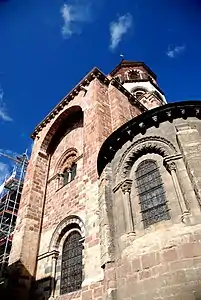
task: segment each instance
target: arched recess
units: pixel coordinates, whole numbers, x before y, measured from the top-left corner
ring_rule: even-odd
[[[85,235],[85,229],[84,224],[80,217],[79,217],[75,215],[71,215],[62,220],[58,225],[55,230],[52,236],[49,247],[49,251],[56,250],[60,249],[59,248],[61,239],[63,238],[66,233],[72,229],[74,229],[78,228],[83,239],[84,239]]]
[[[72,106],[59,115],[59,116],[52,125],[46,135],[43,141],[42,140],[41,148],[42,150],[49,154],[53,153],[56,147],[62,138],[64,136],[72,129],[78,127],[83,127],[83,112],[81,107],[79,106]]]
[[[121,159],[117,168],[116,174],[118,174],[118,178],[120,181],[126,179],[124,178],[129,178],[131,169],[136,160],[141,156],[148,153],[155,153],[161,155],[163,158],[168,156],[177,154],[177,151],[173,144],[169,141],[164,138],[155,136],[151,136],[140,139],[129,146],[127,150],[124,153]]]
[[[134,87],[131,91],[132,95],[133,94],[138,91],[143,91],[145,93],[149,92],[147,91],[149,90],[142,86],[136,86],[138,87]]]
[[[128,80],[137,80],[141,79],[141,77],[143,73],[143,71],[138,69],[131,69],[127,71],[127,74]]]
[[[78,156],[79,155],[77,149],[73,148],[70,148],[66,150],[59,159],[56,165],[55,170],[55,174],[61,174],[64,170],[65,166],[66,168],[66,163],[70,157],[74,158],[75,161]]]

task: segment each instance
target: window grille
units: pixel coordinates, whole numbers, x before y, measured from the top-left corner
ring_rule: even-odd
[[[82,239],[81,234],[77,231],[72,231],[68,236],[65,241],[63,246],[62,257],[61,279],[60,294],[64,294],[79,290],[81,288],[82,280],[82,256],[83,246],[81,240]]]
[[[145,228],[153,224],[161,221],[170,219],[170,216],[165,195],[165,191],[163,185],[162,179],[159,170],[155,161],[151,160],[144,160],[139,166],[136,172],[136,176],[137,188],[138,190],[141,209],[142,218]]]

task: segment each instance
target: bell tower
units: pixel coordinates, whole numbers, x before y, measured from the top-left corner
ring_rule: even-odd
[[[138,62],[132,61],[122,60],[120,64],[109,74],[120,82],[123,87],[131,93],[137,101],[144,105],[147,109],[151,109],[165,104],[167,103],[163,92],[159,87],[157,83],[157,77],[151,69],[143,62]]]

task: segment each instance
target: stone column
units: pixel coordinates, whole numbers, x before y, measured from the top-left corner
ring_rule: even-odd
[[[177,135],[177,140],[181,153],[182,153],[188,174],[193,186],[195,192],[199,202],[201,203],[201,142],[200,135],[197,129],[192,126],[192,129],[190,124],[186,122],[176,125]]]
[[[123,200],[125,213],[126,223],[126,232],[130,234],[130,233],[134,233],[133,215],[132,210],[130,195],[131,191],[132,180],[128,179],[127,179],[121,184],[121,188],[124,194],[124,202]]]
[[[52,265],[51,280],[51,295],[50,299],[54,298],[55,292],[55,286],[56,270],[57,260],[59,255],[59,251],[55,250],[54,249],[52,256]]]
[[[176,172],[176,165],[174,161],[166,161],[165,159],[165,164],[167,169],[170,173],[172,177],[173,183],[176,193],[178,200],[182,215],[181,219],[183,220],[181,221],[185,221],[185,219],[188,215],[189,217],[189,212],[184,199],[179,183]]]
[[[101,244],[101,266],[103,267],[109,262],[113,262],[114,260],[114,238],[113,233],[114,235],[113,213],[112,197],[111,182],[111,170],[110,166],[107,166],[101,175],[99,185],[99,225]]]

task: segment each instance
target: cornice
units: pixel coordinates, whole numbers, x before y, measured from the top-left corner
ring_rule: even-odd
[[[31,139],[32,137],[34,139],[37,135],[54,117],[60,113],[66,105],[75,98],[81,90],[85,90],[85,87],[89,85],[91,81],[97,78],[105,84],[108,85],[110,81],[105,74],[101,72],[98,68],[94,67],[75,87],[57,104],[55,108],[53,108],[51,112],[47,115],[43,121],[39,123],[39,124],[31,135]]]
[[[99,152],[97,165],[99,177],[107,164],[112,161],[116,153],[127,141],[131,141],[137,134],[142,133],[144,134],[148,128],[153,127],[159,127],[161,123],[168,121],[169,122],[173,122],[174,119],[181,118],[186,119],[189,117],[196,117],[201,119],[201,101],[183,101],[181,102],[171,103],[149,110],[142,114],[134,118],[119,128],[109,136],[103,144]]]
[[[95,67],[65,96],[60,102],[45,118],[35,129],[33,133],[31,134],[31,138],[35,139],[35,138],[42,129],[53,119],[60,113],[66,105],[75,98],[81,90],[85,90],[85,86],[89,85],[91,81],[97,78],[102,82],[107,85],[110,83],[118,89],[134,104],[143,112],[147,111],[146,107],[137,100],[135,98],[130,92],[123,87],[123,85],[113,78],[112,79],[108,79],[108,77],[97,68]]]
[[[119,69],[127,67],[132,67],[143,66],[146,71],[152,75],[155,80],[156,80],[157,76],[156,75],[144,62],[130,61],[122,60],[112,71],[111,73],[110,71],[110,75],[113,76],[117,73]]]

